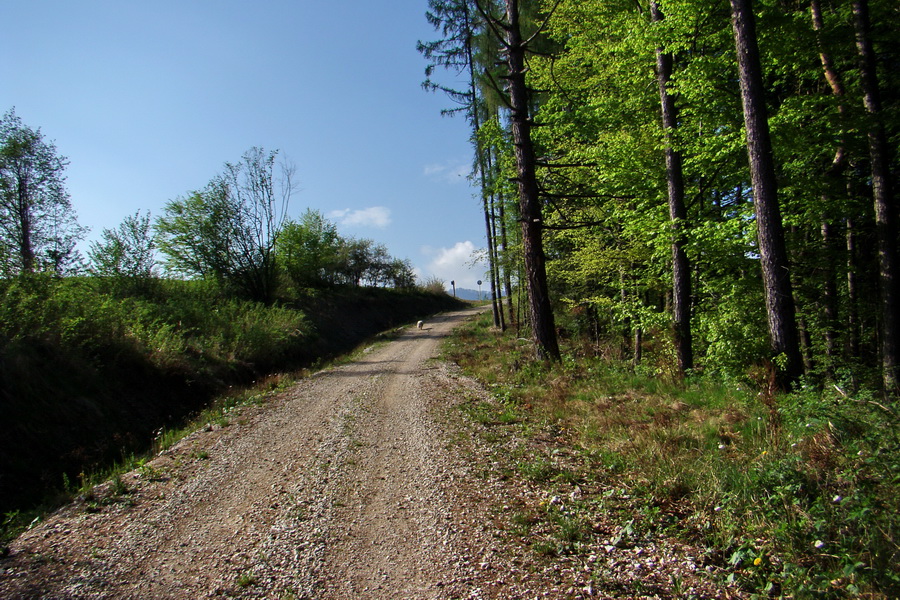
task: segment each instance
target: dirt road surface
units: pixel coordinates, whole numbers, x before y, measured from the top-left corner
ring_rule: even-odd
[[[131,473],[45,519],[12,544],[10,556],[0,562],[0,598],[86,599],[241,598],[305,599],[572,598],[596,595],[576,568],[531,567],[525,550],[504,547],[496,507],[508,500],[509,484],[476,476],[472,458],[476,441],[446,427],[448,411],[469,395],[481,393],[475,384],[433,358],[444,335],[478,309],[437,316],[422,328],[408,327],[396,340],[369,348],[358,361],[319,372],[259,406],[245,408],[224,427],[210,424]]]

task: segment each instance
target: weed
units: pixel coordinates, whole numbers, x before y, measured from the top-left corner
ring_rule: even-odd
[[[545,459],[540,458],[530,461],[525,461],[517,463],[517,468],[524,478],[533,482],[545,482],[550,480],[553,476],[555,471],[551,464]]]

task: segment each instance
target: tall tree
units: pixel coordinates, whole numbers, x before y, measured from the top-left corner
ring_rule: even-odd
[[[481,124],[474,44],[475,38],[480,32],[470,0],[429,0],[430,9],[426,14],[428,21],[446,37],[427,43],[419,41],[417,48],[431,62],[426,68],[426,81],[422,84],[427,90],[444,92],[460,106],[442,112],[446,115],[464,112],[472,130],[471,138],[475,152],[474,169],[479,182],[486,230],[487,253],[494,325],[502,330],[505,326],[497,291],[499,287],[496,244],[492,226],[492,216],[490,208],[493,199],[487,182],[489,175],[489,156],[478,135]],[[436,83],[430,78],[438,66],[466,75],[466,89],[460,90]]]
[[[536,174],[537,161],[531,134],[531,93],[526,81],[526,55],[529,51],[529,45],[544,27],[540,27],[530,38],[525,39],[522,30],[519,0],[505,0],[505,18],[499,18],[491,14],[490,7],[481,2],[476,3],[480,13],[494,32],[503,47],[510,112],[510,122],[516,165],[525,276],[528,298],[529,320],[538,357],[543,359],[560,360],[560,353],[547,280],[546,261],[543,245],[543,220],[541,199]]]
[[[66,189],[64,172],[68,162],[65,157],[58,155],[54,144],[45,140],[39,128],[35,130],[24,124],[12,108],[0,118],[0,256],[5,257],[1,268],[8,274],[46,270],[61,271],[77,259],[76,243],[85,235],[86,229],[79,226]]]
[[[658,45],[656,52],[657,64],[656,68],[661,102],[662,123],[666,138],[665,151],[666,176],[669,212],[672,225],[673,316],[675,333],[675,343],[679,369],[682,374],[693,367],[693,359],[691,322],[691,269],[685,246],[685,235],[684,230],[687,218],[682,153],[675,148],[675,133],[679,120],[675,97],[669,89],[673,68],[673,56]],[[661,22],[664,18],[656,0],[650,0],[651,19],[655,22]]]
[[[868,118],[867,135],[871,165],[872,185],[878,244],[878,258],[880,277],[882,332],[882,376],[885,393],[894,396],[900,394],[900,276],[898,272],[897,225],[897,208],[892,185],[890,163],[890,149],[882,119],[881,97],[876,67],[876,57],[870,34],[870,20],[867,0],[853,0],[852,7],[859,59],[864,104]]]
[[[781,385],[790,385],[802,374],[803,370],[790,270],[778,197],[775,164],[769,129],[762,70],[754,16],[751,0],[731,0],[731,10],[740,82],[747,146],[751,175],[759,251],[766,299],[766,308],[771,350],[776,357],[783,357],[784,364],[780,371]]]

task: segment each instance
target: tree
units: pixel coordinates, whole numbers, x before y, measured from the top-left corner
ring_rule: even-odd
[[[239,163],[226,163],[224,173],[214,177],[204,190],[192,192],[187,198],[177,199],[166,204],[163,215],[156,222],[160,250],[168,256],[167,265],[170,270],[188,276],[211,277],[248,298],[268,303],[274,300],[277,284],[275,249],[293,188],[293,169],[283,164],[281,175],[276,179],[274,172],[277,151],[267,152],[255,147],[245,153]]]
[[[529,39],[524,38],[521,26],[521,14],[518,0],[506,0],[505,18],[495,17],[482,2],[476,2],[479,12],[494,32],[502,46],[507,73],[507,86],[510,114],[510,121],[517,174],[524,265],[531,329],[537,355],[541,359],[560,360],[560,354],[547,278],[546,261],[543,245],[543,220],[541,198],[536,174],[537,160],[531,133],[531,95],[526,80],[526,55],[529,51],[529,46],[544,27],[540,27]]]
[[[100,241],[91,242],[88,255],[91,265],[91,271],[98,276],[128,282],[132,285],[140,285],[155,277],[156,260],[155,255],[156,245],[152,230],[150,212],[142,215],[140,210],[133,215],[128,215],[116,229],[103,229]]]
[[[0,120],[0,253],[5,263],[0,267],[7,274],[48,270],[60,273],[78,261],[75,245],[86,234],[86,229],[79,226],[66,189],[64,172],[68,162],[65,157],[58,155],[54,144],[45,140],[40,130],[31,129],[10,109]]]
[[[484,147],[479,133],[483,119],[481,113],[484,102],[479,96],[479,90],[475,50],[476,37],[483,35],[483,28],[476,21],[477,13],[471,5],[472,0],[429,0],[430,10],[425,14],[428,21],[446,37],[442,39],[426,43],[418,42],[418,50],[431,62],[426,68],[426,80],[422,86],[429,90],[445,92],[459,107],[442,111],[446,116],[461,112],[465,114],[472,130],[471,138],[475,152],[474,169],[480,185],[486,232],[487,252],[494,324],[500,331],[505,329],[502,302],[498,299],[499,275],[497,240],[494,229],[493,194],[488,183],[491,168],[490,150]],[[430,78],[438,66],[455,71],[457,75],[465,74],[467,81],[466,89],[460,90],[436,83]]]
[[[867,0],[853,0],[852,5],[864,104],[868,119],[867,137],[871,164],[872,187],[878,244],[878,257],[882,312],[882,375],[885,392],[890,395],[900,395],[900,271],[898,263],[897,236],[897,209],[890,169],[890,150],[882,118],[881,96],[876,68],[876,57],[870,37],[870,20]]]
[[[657,75],[660,92],[662,123],[666,138],[665,153],[666,174],[669,210],[672,225],[673,317],[675,328],[675,343],[679,369],[682,373],[693,367],[693,358],[691,324],[691,269],[685,246],[684,228],[687,216],[682,155],[674,146],[674,133],[678,126],[678,113],[674,95],[670,91],[669,87],[673,70],[673,56],[658,46],[656,50],[657,66]],[[655,0],[650,1],[651,18],[655,22],[663,21],[663,16]]]
[[[794,382],[803,372],[789,264],[778,200],[774,155],[770,138],[761,63],[751,0],[731,0],[732,17],[739,72],[748,153],[750,165],[760,258],[766,299],[766,307],[771,349],[776,357],[783,356],[785,363],[782,370],[782,383],[788,385]]]
[[[335,284],[337,280],[342,241],[335,224],[327,220],[319,211],[307,210],[298,221],[290,221],[286,222],[277,244],[278,259],[287,276],[297,288],[318,287]]]

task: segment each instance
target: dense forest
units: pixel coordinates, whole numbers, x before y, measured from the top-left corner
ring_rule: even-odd
[[[450,98],[445,114],[465,117],[474,151],[472,178],[482,191],[493,306],[494,337],[475,327],[461,333],[450,355],[492,390],[496,401],[471,407],[473,418],[492,427],[486,438],[510,428],[515,471],[550,498],[566,498],[557,509],[541,506],[518,514],[514,526],[540,555],[571,556],[574,564],[587,564],[629,535],[674,535],[707,548],[711,570],[722,569],[721,590],[740,589],[753,598],[896,598],[898,590],[898,380],[898,231],[897,178],[900,174],[900,5],[890,0],[721,0],[429,0],[428,18],[438,39],[418,43],[427,62],[425,88]],[[587,525],[612,514],[620,519],[619,535],[606,538]]]
[[[731,1],[712,4],[690,0],[619,1],[611,0],[430,0],[428,16],[441,38],[418,45],[429,62],[425,88],[446,92],[453,101],[446,113],[463,115],[472,130],[474,172],[483,194],[496,325],[504,326],[515,312],[524,312],[539,356],[559,360],[559,319],[565,319],[567,332],[591,336],[602,350],[677,377],[697,373],[738,376],[753,368],[767,369],[778,388],[829,381],[853,387],[865,382],[895,396],[898,387],[897,204],[900,74],[899,7],[891,1]],[[521,282],[525,306],[503,305],[499,297]]]

